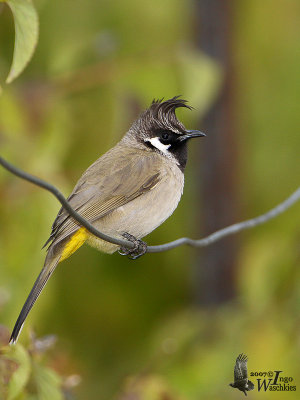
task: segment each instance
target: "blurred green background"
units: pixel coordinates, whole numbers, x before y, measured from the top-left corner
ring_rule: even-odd
[[[225,160],[217,172],[221,177],[229,171],[233,183],[228,189],[228,197],[234,191],[233,210],[219,208],[224,215],[235,215],[230,224],[263,213],[287,197],[299,184],[300,112],[300,2],[296,0],[274,0],[212,1],[216,18],[202,19],[206,1],[156,0],[143,2],[135,0],[62,1],[34,0],[41,21],[39,41],[34,57],[22,75],[10,85],[4,85],[0,101],[0,154],[16,165],[54,184],[67,196],[82,172],[97,158],[115,144],[139,113],[155,98],[168,98],[180,94],[196,109],[192,112],[179,110],[178,115],[189,129],[205,129],[207,113],[211,113],[224,89],[226,74],[230,75],[230,110],[233,126],[231,140],[222,142],[222,128],[214,132],[207,131],[207,138],[193,143],[186,172],[186,185],[182,201],[172,217],[145,240],[150,244],[160,244],[183,236],[198,237],[202,234],[201,224],[215,198],[222,204],[224,193],[214,184],[214,199],[200,196],[210,182],[207,172],[216,166],[201,163],[201,158],[210,159],[234,145],[235,157]],[[19,340],[26,345],[31,327],[38,335],[55,334],[59,338],[48,362],[60,375],[80,374],[82,381],[74,393],[76,399],[154,400],[242,398],[243,394],[229,387],[236,355],[244,351],[249,357],[249,371],[283,370],[285,376],[293,376],[297,392],[265,393],[264,398],[296,399],[300,386],[299,354],[300,294],[299,203],[275,220],[228,240],[235,241],[233,263],[222,273],[230,278],[230,284],[216,277],[209,285],[210,292],[222,290],[222,285],[229,285],[228,295],[212,303],[201,298],[201,289],[205,283],[203,251],[184,247],[160,254],[147,255],[134,262],[118,255],[107,256],[85,246],[59,267],[30,315]],[[59,205],[52,195],[0,169],[0,322],[11,329],[23,303],[43,263],[45,252],[40,250],[48,236]],[[14,27],[9,7],[2,5],[0,16],[0,81],[4,83],[13,53]],[[223,18],[230,29],[221,33],[231,45],[225,50],[230,61],[225,67],[206,52],[200,24],[210,23],[212,40],[219,34],[218,23]],[[215,246],[210,250],[219,257],[218,265],[222,267],[223,258]],[[253,400],[262,395],[255,390],[249,394]],[[215,141],[214,149],[209,148],[210,135]],[[225,3],[228,13],[220,15]]]

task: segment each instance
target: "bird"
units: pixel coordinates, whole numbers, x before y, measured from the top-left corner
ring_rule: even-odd
[[[234,383],[230,383],[229,386],[239,389],[241,391],[247,396],[247,391],[250,391],[254,389],[254,384],[249,379],[248,381],[247,365],[248,357],[242,353],[241,352],[236,359],[236,361],[234,369]]]
[[[88,167],[78,181],[68,199],[69,204],[98,230],[115,238],[128,240],[134,244],[133,249],[127,249],[103,240],[93,235],[83,227],[62,207],[53,223],[51,234],[44,247],[48,245],[44,265],[33,286],[25,302],[13,329],[10,340],[10,344],[16,343],[28,314],[59,263],[67,258],[86,242],[102,252],[111,254],[117,251],[134,259],[145,253],[147,246],[141,239],[162,224],[175,210],[180,200],[184,185],[184,171],[187,161],[187,142],[193,138],[206,136],[203,132],[196,130],[187,130],[177,117],[175,112],[179,108],[193,109],[187,102],[178,95],[170,99],[153,100],[149,107],[140,114],[120,141]]]

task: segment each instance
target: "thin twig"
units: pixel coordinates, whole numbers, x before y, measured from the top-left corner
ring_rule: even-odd
[[[189,245],[195,247],[204,247],[216,242],[227,236],[234,234],[243,230],[249,229],[265,223],[283,213],[300,199],[300,187],[295,191],[285,200],[264,214],[254,218],[241,222],[234,224],[217,231],[202,239],[197,240],[193,240],[189,238],[181,238],[171,242],[166,243],[166,244],[148,247],[148,252],[159,252],[169,250],[184,244]]]
[[[227,236],[261,225],[283,213],[300,199],[300,187],[295,191],[286,199],[281,203],[267,212],[255,218],[231,225],[215,232],[205,238],[197,240],[193,240],[189,238],[182,238],[160,245],[147,247],[147,253],[154,253],[166,251],[185,244],[195,247],[204,247],[216,242]],[[1,157],[0,158],[0,164],[5,168],[17,176],[45,189],[51,192],[68,212],[79,224],[83,226],[94,235],[106,241],[128,248],[133,248],[134,244],[128,241],[111,237],[99,231],[72,208],[66,199],[58,189],[52,185],[12,165]]]
[[[106,241],[128,248],[133,248],[134,244],[124,239],[124,240],[111,237],[99,231],[83,217],[73,209],[66,199],[58,189],[54,186],[49,183],[26,172],[14,166],[5,160],[0,156],[0,164],[8,170],[19,177],[28,181],[49,191],[55,196],[70,215],[82,226],[83,226],[90,232],[94,235]]]

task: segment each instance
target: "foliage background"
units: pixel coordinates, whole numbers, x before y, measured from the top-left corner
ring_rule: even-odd
[[[241,351],[249,355],[249,371],[280,369],[294,380],[300,391],[299,350],[300,303],[299,264],[299,203],[278,219],[241,235],[235,277],[236,296],[230,301],[215,307],[208,307],[195,302],[195,268],[201,268],[201,263],[195,262],[198,251],[184,247],[162,254],[147,255],[134,263],[117,255],[107,256],[85,246],[59,267],[28,319],[20,340],[26,344],[30,326],[40,335],[55,333],[59,339],[49,363],[61,375],[79,373],[83,381],[76,391],[75,398],[128,399],[131,392],[137,392],[140,399],[217,399],[236,398],[243,395],[227,386],[232,379],[234,359]],[[179,113],[187,127],[196,129],[216,96],[222,81],[222,68],[197,48],[195,34],[196,1],[173,0],[142,2],[136,0],[120,1],[59,1],[35,0],[40,22],[39,43],[32,61],[18,80],[6,86],[0,100],[0,153],[15,164],[55,184],[67,195],[82,172],[95,159],[116,143],[140,110],[148,105],[152,99],[182,94],[197,110]],[[233,166],[238,184],[240,219],[245,219],[267,210],[290,194],[299,185],[300,65],[300,3],[296,0],[265,0],[232,1],[233,18],[231,26],[235,77],[234,113],[238,130],[238,162]],[[43,263],[44,252],[40,251],[59,206],[49,194],[14,177],[0,169],[0,322],[11,327]],[[204,140],[194,144],[186,173],[185,194],[173,217],[147,238],[149,244],[157,244],[183,236],[195,236],[205,206],[196,195],[198,186],[196,145],[206,150]],[[14,36],[13,22],[8,7],[2,7],[0,17],[0,78],[3,83],[11,61]],[[286,392],[276,396],[293,399],[297,394]],[[260,395],[255,391],[250,394],[253,400]],[[277,395],[266,392],[265,399]]]

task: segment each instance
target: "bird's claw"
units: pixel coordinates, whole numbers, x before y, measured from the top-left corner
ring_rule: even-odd
[[[147,249],[147,244],[143,241],[126,232],[122,235],[126,240],[127,240],[133,243],[134,247],[132,248],[120,247],[119,251],[118,251],[120,255],[128,256],[129,259],[134,260],[140,257],[146,253]]]

